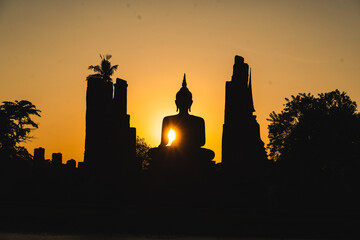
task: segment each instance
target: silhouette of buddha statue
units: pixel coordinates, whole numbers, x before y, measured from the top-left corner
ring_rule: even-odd
[[[150,149],[149,154],[152,159],[151,169],[155,171],[169,171],[173,170],[187,172],[201,172],[215,163],[211,161],[214,157],[214,153],[212,150],[201,148],[205,143],[205,125],[204,120],[200,117],[194,116],[189,114],[193,102],[191,93],[187,87],[186,78],[185,73],[182,86],[176,95],[176,99],[175,101],[179,114],[165,117],[163,121],[161,138],[161,142],[158,148],[154,148]]]
[[[205,144],[205,124],[203,119],[189,114],[189,111],[191,111],[192,99],[192,93],[188,90],[186,80],[185,74],[184,76],[182,87],[176,95],[176,99],[175,101],[179,114],[172,116],[168,116],[163,119],[162,134],[161,142],[160,146],[164,146],[169,145],[173,147],[185,149],[194,148],[199,148]],[[172,140],[171,144],[168,142]],[[170,133],[168,132],[173,131]]]

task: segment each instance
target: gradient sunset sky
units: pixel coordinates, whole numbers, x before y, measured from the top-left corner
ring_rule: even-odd
[[[360,104],[360,1],[341,0],[293,1],[219,1],[208,0],[200,1],[65,1],[40,1],[25,0],[0,1],[0,101],[29,100],[42,111],[42,118],[34,118],[40,127],[32,133],[34,139],[25,145],[32,154],[34,147],[45,147],[46,158],[51,158],[52,152],[63,152],[63,162],[71,158],[83,162],[85,135],[85,109],[86,77],[93,72],[87,69],[89,65],[100,64],[99,54],[112,54],[111,63],[120,65],[113,78],[119,77],[128,81],[128,112],[131,126],[137,128],[137,135],[143,138],[152,146],[157,146],[160,142],[162,120],[164,116],[176,114],[175,95],[180,88],[184,72],[187,77],[188,87],[193,95],[192,114],[204,118],[206,129],[206,147],[215,151],[215,161],[221,161],[221,148],[222,126],[224,120],[225,82],[230,80],[235,55],[243,56],[252,69],[253,95],[257,118],[260,125],[262,140],[267,143],[267,119],[271,111],[279,112],[283,108],[284,98],[302,92],[321,93],[337,89],[347,92],[351,99]]]

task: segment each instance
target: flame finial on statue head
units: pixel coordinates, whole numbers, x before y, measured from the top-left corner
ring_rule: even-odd
[[[187,87],[186,78],[186,73],[184,73],[183,82],[182,83],[182,87]]]
[[[177,110],[180,109],[185,109],[191,111],[192,99],[192,95],[188,88],[187,87],[186,79],[186,75],[184,72],[184,75],[181,89],[177,92],[176,96],[176,100]]]

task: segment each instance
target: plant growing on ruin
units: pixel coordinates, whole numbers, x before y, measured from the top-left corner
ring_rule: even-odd
[[[111,66],[109,59],[113,56],[108,54],[106,55],[102,55],[100,54],[101,61],[100,65],[96,65],[96,66],[91,65],[87,68],[90,70],[92,70],[96,73],[88,76],[87,79],[97,79],[102,80],[105,82],[112,82],[112,78],[111,77],[118,67],[118,65]]]

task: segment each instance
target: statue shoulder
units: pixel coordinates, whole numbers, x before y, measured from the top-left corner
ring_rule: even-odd
[[[191,118],[195,121],[199,122],[203,122],[204,124],[204,119],[200,117],[192,115],[188,115],[192,117]]]
[[[163,121],[164,123],[172,121],[176,118],[177,115],[170,115],[172,116],[167,116],[163,118]]]

